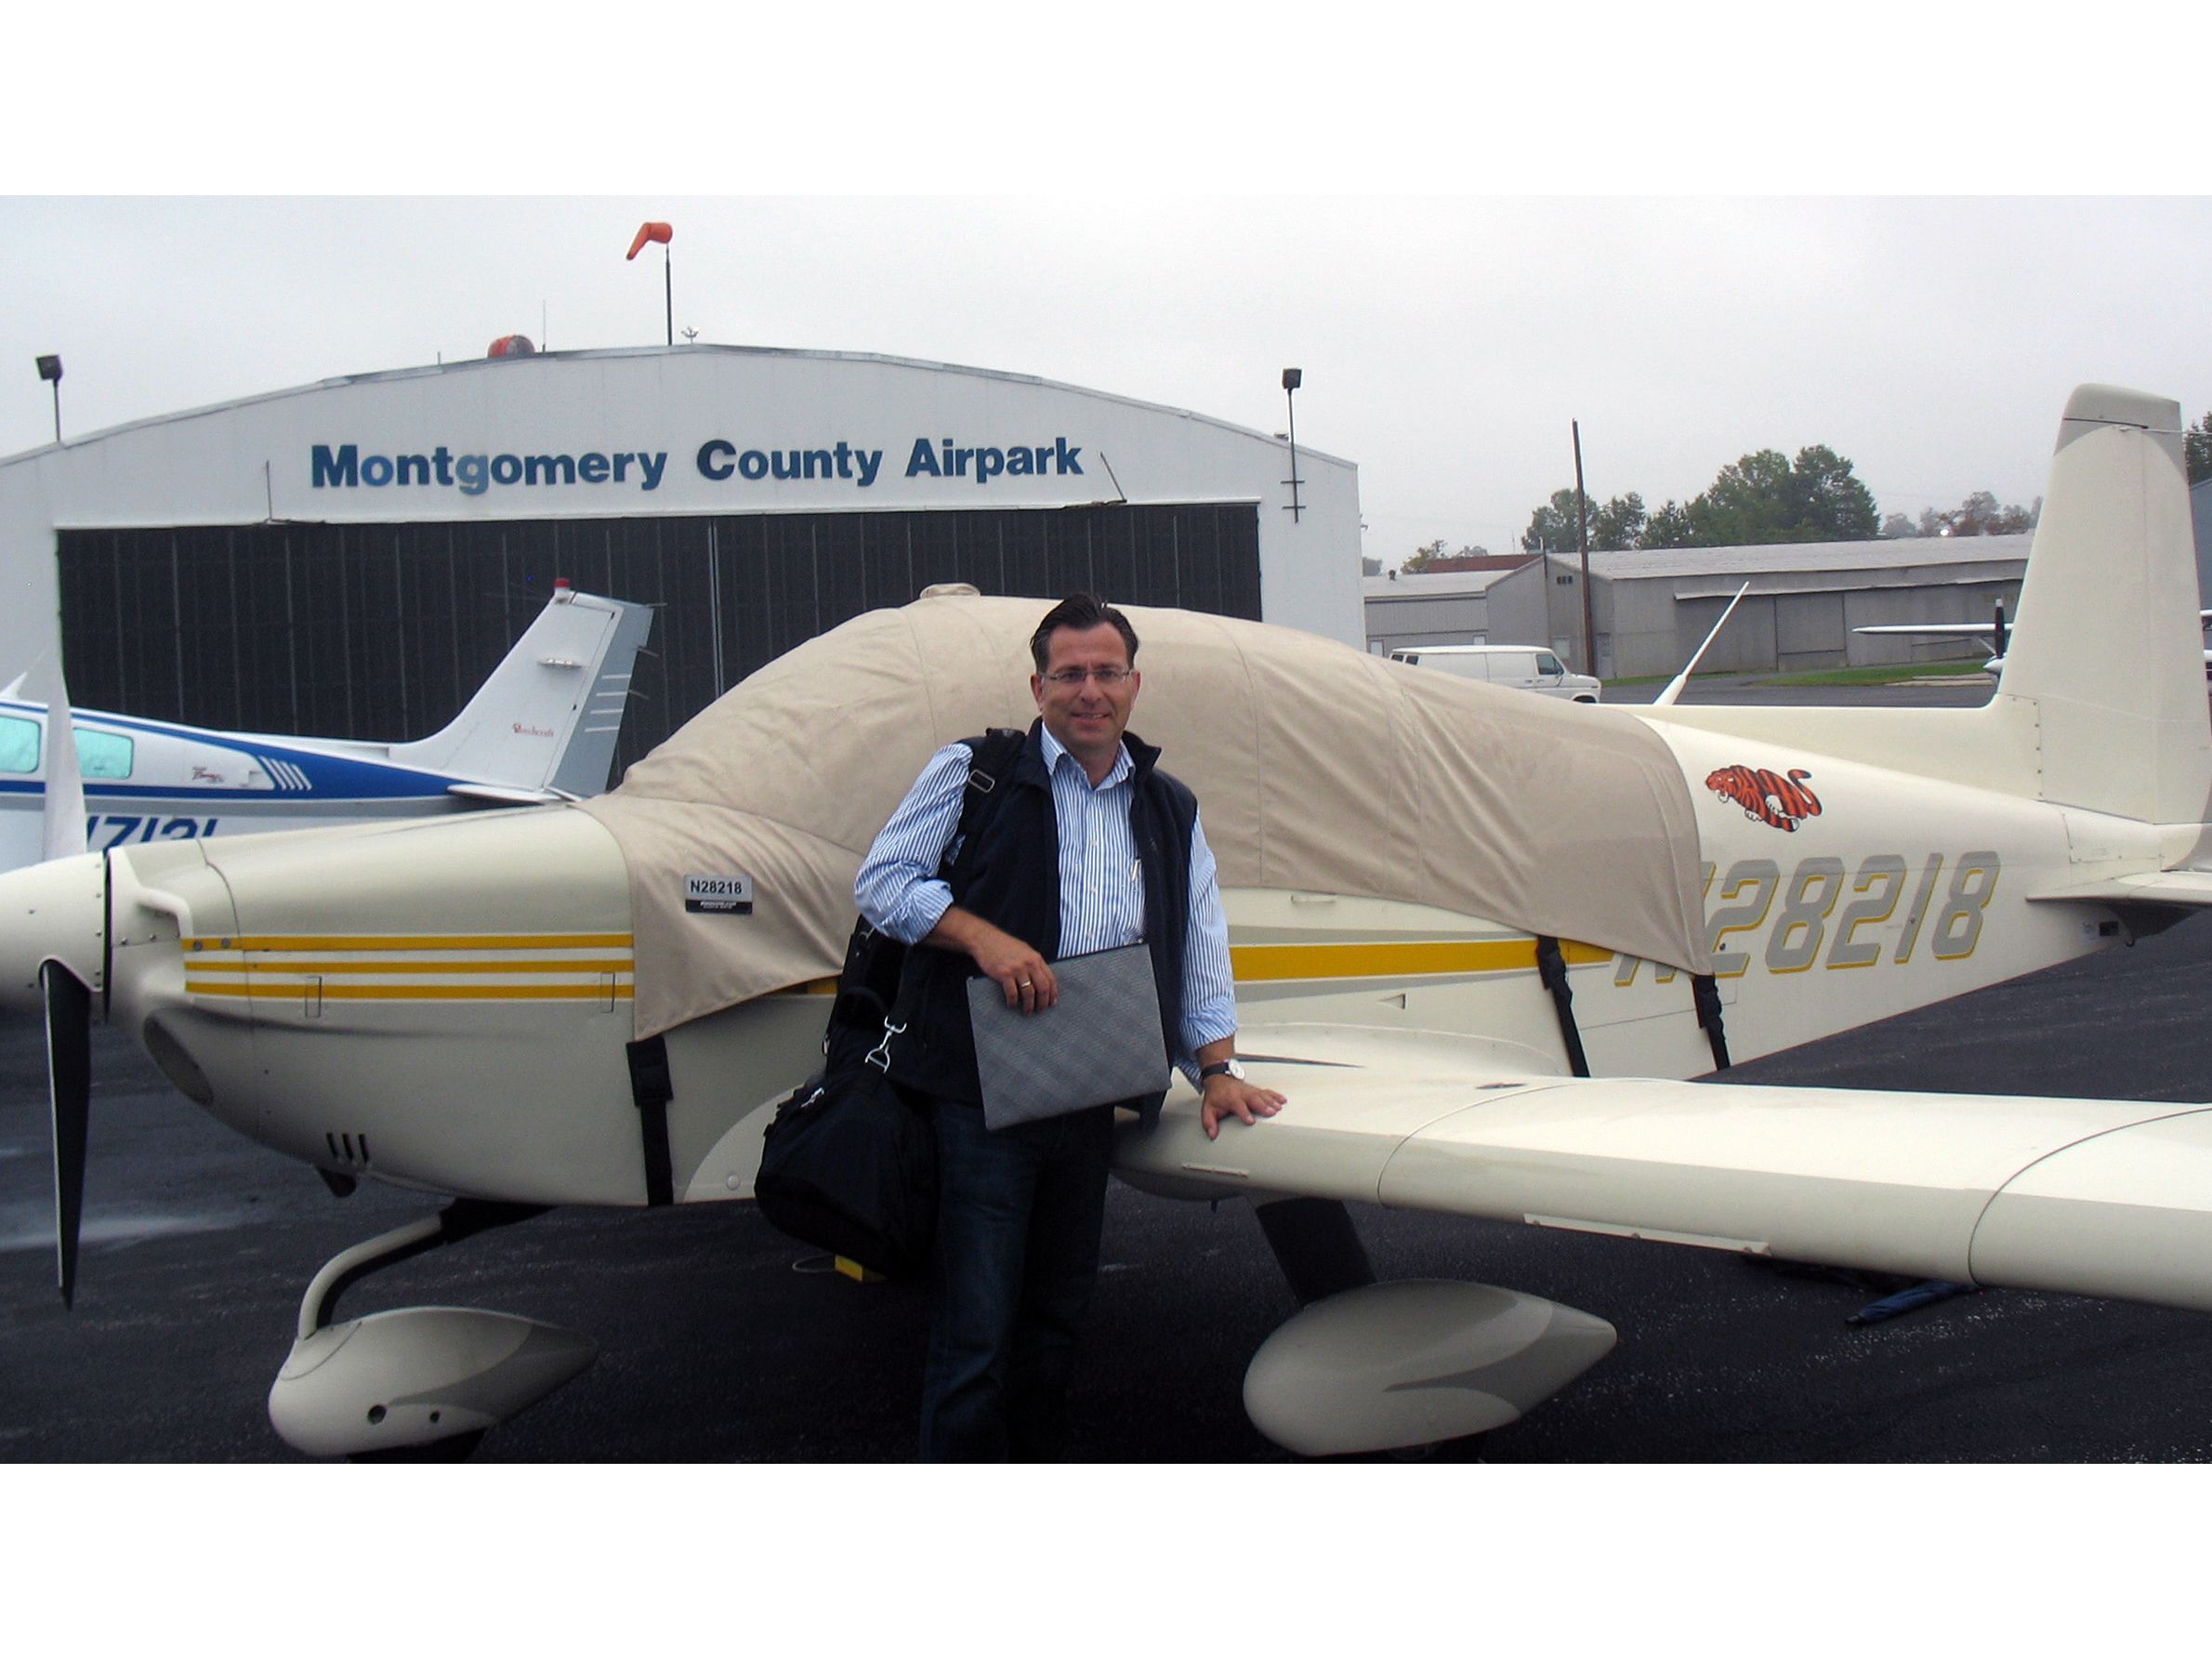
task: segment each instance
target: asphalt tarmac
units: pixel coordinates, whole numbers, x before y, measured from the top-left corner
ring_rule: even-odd
[[[1960,1297],[1870,1327],[1845,1321],[1889,1287],[1802,1274],[1710,1252],[1354,1206],[1362,1236],[1381,1276],[1478,1279],[1547,1296],[1611,1320],[1620,1344],[1580,1381],[1518,1424],[1429,1457],[1532,1463],[2195,1460],[2212,1454],[2212,1320],[2196,1314],[2008,1290]],[[264,1403],[309,1279],[332,1254],[432,1207],[425,1197],[372,1186],[339,1201],[309,1172],[214,1123],[168,1088],[136,1047],[98,1027],[86,1221],[75,1311],[64,1311],[54,1287],[42,1035],[33,1021],[0,1020],[0,1460],[21,1462],[295,1461],[268,1423]],[[910,1455],[926,1310],[912,1286],[853,1284],[769,1228],[748,1205],[663,1212],[563,1210],[389,1269],[349,1293],[342,1316],[420,1302],[504,1309],[590,1333],[601,1351],[584,1375],[481,1442],[479,1461],[901,1461]],[[1163,1201],[1115,1184],[1075,1412],[1074,1457],[1099,1462],[1289,1461],[1244,1418],[1240,1380],[1252,1351],[1296,1308],[1248,1206]],[[2212,1099],[2212,1032],[2201,1016],[2212,969],[2212,925],[2198,920],[2140,943],[1736,1069],[1744,1082]]]

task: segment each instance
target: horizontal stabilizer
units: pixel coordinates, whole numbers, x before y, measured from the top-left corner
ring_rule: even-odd
[[[2050,891],[2028,894],[2029,902],[2089,902],[2112,904],[2152,904],[2191,908],[2212,907],[2212,871],[2184,869],[2118,876]]]
[[[447,795],[490,806],[527,806],[547,804],[573,798],[557,790],[546,789],[532,790],[487,783],[458,783],[448,785]]]
[[[1989,639],[1994,638],[1996,630],[1994,624],[1966,624],[1951,625],[1929,624],[1926,625],[1875,625],[1857,626],[1851,630],[1856,634],[1873,636],[1938,639],[1958,638]]]

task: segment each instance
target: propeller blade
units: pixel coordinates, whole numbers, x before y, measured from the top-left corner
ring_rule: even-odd
[[[1995,600],[1994,632],[1994,655],[1999,658],[2005,657],[2007,650],[2007,627],[2004,602],[2001,598]]]
[[[46,778],[43,825],[43,858],[49,860],[72,856],[88,850],[85,798],[73,729],[73,719],[61,670],[56,669],[57,698],[47,705]]]
[[[88,1128],[90,990],[63,965],[49,960],[40,967],[40,980],[45,992],[55,1177],[59,1284],[66,1307],[72,1307]]]

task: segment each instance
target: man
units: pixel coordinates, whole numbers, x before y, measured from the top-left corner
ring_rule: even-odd
[[[1141,941],[1151,950],[1167,1048],[1203,1090],[1201,1123],[1210,1139],[1231,1114],[1245,1125],[1276,1113],[1285,1098],[1245,1081],[1235,1060],[1235,1020],[1226,928],[1215,872],[1191,791],[1154,766],[1159,753],[1125,731],[1140,686],[1135,632],[1124,615],[1087,593],[1063,599],[1032,636],[1032,691],[1040,714],[961,864],[961,892],[946,882],[972,755],[961,743],[935,754],[872,847],[855,883],[858,908],[876,928],[918,948],[910,951],[892,1022],[889,1076],[933,1113],[940,1159],[940,1204],[921,1435],[924,1459],[1052,1458],[1065,1444],[1065,1401],[1077,1332],[1097,1273],[1114,1105],[989,1130],[983,1124],[965,986],[978,973],[995,981],[1010,1007],[1034,1014],[1059,1000],[1053,960]],[[1119,1103],[1150,1112],[1156,1099]]]

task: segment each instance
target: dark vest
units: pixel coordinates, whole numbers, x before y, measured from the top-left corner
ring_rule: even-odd
[[[1057,811],[1041,749],[1042,720],[1034,723],[1003,788],[1007,794],[976,833],[976,844],[954,889],[954,902],[1030,944],[1049,961],[1060,956],[1060,906]],[[1197,807],[1191,790],[1155,766],[1160,752],[1126,731],[1123,737],[1131,757],[1131,829],[1144,884],[1143,935],[1152,954],[1165,1045],[1171,1057],[1181,1049],[1191,846]],[[916,945],[908,952],[891,1022],[906,1026],[890,1049],[890,1076],[903,1086],[941,1099],[980,1100],[966,987],[978,971],[966,953]],[[1144,1102],[1148,1115],[1158,1108],[1156,1099]]]

